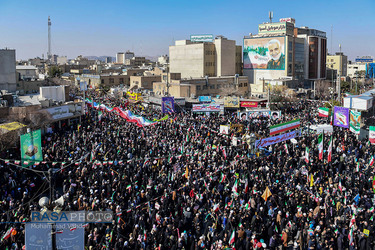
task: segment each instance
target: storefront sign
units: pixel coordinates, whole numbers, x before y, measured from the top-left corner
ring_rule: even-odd
[[[249,107],[254,108],[258,107],[258,102],[246,101],[241,101],[241,105],[239,106],[244,107]]]

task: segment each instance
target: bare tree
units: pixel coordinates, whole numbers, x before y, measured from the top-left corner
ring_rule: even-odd
[[[330,93],[329,89],[330,85],[329,81],[325,80],[319,80],[315,82],[315,95],[320,99],[328,99],[329,97],[329,93]]]

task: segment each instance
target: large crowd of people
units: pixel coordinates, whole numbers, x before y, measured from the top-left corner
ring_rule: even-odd
[[[233,114],[203,116],[186,111],[169,115],[169,119],[144,127],[139,127],[112,112],[104,112],[100,118],[96,109],[89,107],[80,124],[70,125],[66,124],[44,135],[42,140],[44,161],[26,169],[4,161],[0,162],[0,205],[2,222],[19,222],[14,224],[4,223],[0,224],[2,235],[12,226],[14,230],[9,238],[2,240],[0,248],[18,249],[24,245],[25,222],[29,221],[30,211],[39,211],[38,199],[50,192],[46,172],[50,167],[61,168],[51,177],[54,186],[53,199],[64,196],[65,202],[63,210],[68,211],[91,210],[95,211],[112,210],[115,216],[112,224],[89,224],[85,229],[85,246],[89,249],[331,249],[374,249],[374,192],[372,188],[374,169],[370,161],[375,149],[365,140],[359,140],[349,130],[337,127],[324,138],[324,158],[319,160],[318,137],[315,133],[306,133],[293,143],[289,141],[271,145],[258,155],[251,154],[250,146],[240,140],[237,146],[232,146],[232,136],[240,137],[239,132],[231,131],[229,135],[219,134],[219,126],[227,124],[243,124],[243,132],[269,137],[269,126],[297,118],[301,118],[301,128],[311,124],[327,123],[327,118],[317,117],[317,109],[322,103],[303,100],[284,106],[281,117],[274,120],[268,117],[253,117],[243,121]],[[152,120],[164,117],[160,111],[137,104],[128,104],[126,100],[106,97],[100,101],[109,106],[121,107]],[[1,152],[1,159],[20,159],[19,148]],[[332,136],[332,160],[328,161],[328,145]],[[306,162],[306,146],[310,149],[308,162]],[[99,100],[93,94],[92,100]]]

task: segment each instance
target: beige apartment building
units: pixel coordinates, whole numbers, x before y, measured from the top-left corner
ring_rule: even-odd
[[[327,69],[332,70],[336,70],[338,75],[343,76],[347,76],[347,66],[348,62],[346,54],[345,56],[342,52],[336,52],[336,54],[334,55],[327,55],[327,60],[326,65],[327,63]]]
[[[139,88],[150,90],[152,91],[153,89],[153,83],[156,82],[160,82],[161,80],[161,76],[159,75],[151,75],[145,76],[130,76],[130,89],[141,89]]]
[[[248,76],[231,76],[211,77],[201,78],[181,79],[179,73],[173,73],[169,75],[168,85],[166,81],[153,83],[153,92],[158,96],[165,96],[169,93],[170,96],[179,97],[189,97],[208,96],[214,96],[218,95],[225,96],[229,95],[246,96],[250,95],[250,87],[248,83]]]
[[[181,73],[181,78],[199,78],[219,76],[233,76],[236,74],[241,74],[241,69],[242,59],[241,55],[238,55],[238,51],[242,51],[242,47],[236,45],[234,40],[229,40],[222,36],[218,36],[210,42],[197,42],[189,40],[179,40],[175,42],[175,45],[169,47],[170,73]]]

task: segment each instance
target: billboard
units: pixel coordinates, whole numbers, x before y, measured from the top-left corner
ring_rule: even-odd
[[[162,113],[173,113],[174,111],[174,97],[162,97]]]
[[[349,128],[349,108],[347,108],[335,106],[334,109],[334,125],[337,126],[345,128]]]
[[[254,108],[255,106],[255,109],[258,105],[258,102],[248,101],[241,101],[240,106],[243,107],[249,107]]]
[[[213,42],[214,38],[212,34],[204,34],[202,35],[190,35],[190,40],[193,42]]]
[[[198,98],[199,102],[211,102],[212,100],[211,96],[199,96]]]
[[[355,61],[356,62],[368,63],[372,63],[373,61],[373,59],[371,58],[356,58]]]
[[[225,97],[224,98],[224,107],[235,108],[239,108],[240,106],[240,101],[239,97],[233,96],[227,96]]]
[[[350,131],[356,134],[360,134],[360,128],[361,112],[350,110]]]
[[[280,22],[278,23],[269,23],[259,24],[258,27],[258,33],[261,34],[281,34],[279,33],[286,34],[292,34],[294,29],[294,24],[290,22]]]
[[[192,108],[192,111],[195,112],[219,112],[223,110],[224,108],[225,107],[219,104],[194,104]]]
[[[281,70],[285,70],[285,37],[268,37],[266,38],[256,38],[244,39],[244,49],[243,51],[244,69],[258,69]]]
[[[21,154],[21,160],[26,161],[42,161],[43,157],[41,145],[41,129],[34,131],[20,136]]]

